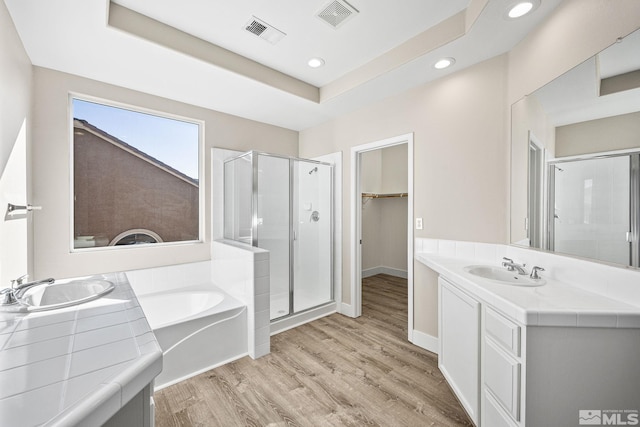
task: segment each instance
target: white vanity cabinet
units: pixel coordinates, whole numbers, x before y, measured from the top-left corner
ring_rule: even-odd
[[[524,361],[521,351],[523,333],[526,329],[496,311],[487,305],[483,305],[483,317],[481,337],[483,347],[482,356],[481,382],[482,404],[482,425],[491,426],[517,426],[522,418],[522,390],[524,370]]]
[[[439,351],[438,366],[472,420],[478,425],[480,402],[479,398],[480,350],[480,303],[450,282],[440,277],[438,281],[439,293]]]
[[[480,427],[528,427],[578,425],[580,411],[599,410],[611,425],[640,425],[640,368],[638,364],[640,349],[640,328],[634,327],[592,326],[526,325],[509,316],[453,279],[441,276],[438,281],[439,295],[439,368],[474,423]],[[583,315],[584,323],[597,321],[603,315],[596,313]],[[621,323],[627,318],[621,315],[616,322]]]
[[[502,426],[517,427],[521,419],[523,374],[522,340],[524,328],[501,314],[458,287],[450,280],[440,276],[438,281],[439,289],[439,368],[470,417],[477,426]]]
[[[415,259],[438,274],[439,369],[477,427],[529,427],[576,426],[601,421],[600,425],[640,425],[640,271],[587,263],[581,260],[499,245],[429,239],[417,240]],[[510,282],[475,274],[476,267],[498,268],[504,255],[531,264],[544,265],[547,270],[540,286],[517,286]],[[563,281],[555,276],[561,273]]]

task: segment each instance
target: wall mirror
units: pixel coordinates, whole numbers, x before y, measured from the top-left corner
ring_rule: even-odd
[[[512,107],[511,194],[511,243],[624,266],[640,267],[640,29],[517,102]]]

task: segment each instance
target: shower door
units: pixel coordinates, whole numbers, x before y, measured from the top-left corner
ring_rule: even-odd
[[[329,302],[333,300],[332,271],[333,248],[332,241],[333,230],[332,225],[332,169],[330,165],[296,159],[292,161],[293,185],[292,192],[293,238],[292,243],[293,298],[292,311],[299,312]]]
[[[558,252],[626,265],[630,265],[631,251],[630,236],[631,232],[630,201],[631,185],[630,156],[617,156],[564,162],[550,165],[550,178],[550,249]]]
[[[257,187],[257,193],[255,203],[257,207],[257,215],[255,219],[256,229],[253,245],[269,251],[270,263],[270,319],[286,316],[290,314],[291,298],[290,252],[291,226],[290,183],[290,159],[281,157],[259,154],[257,156],[257,176],[254,175],[254,180]]]
[[[332,244],[332,167],[326,164],[262,153],[254,153],[253,184],[256,189],[253,203],[255,207],[253,245],[270,251],[270,320],[278,319],[333,301]]]

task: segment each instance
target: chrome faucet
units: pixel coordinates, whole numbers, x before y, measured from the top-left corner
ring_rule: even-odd
[[[541,267],[537,266],[534,266],[532,269],[530,276],[531,279],[540,279],[540,277],[538,274],[539,271],[545,271],[545,269]]]
[[[516,271],[520,275],[526,275],[527,273],[525,269],[526,264],[521,264],[515,263],[512,259],[505,257],[503,257],[504,263],[503,261],[502,266],[507,268],[508,271]]]
[[[2,298],[0,305],[12,305],[17,303],[19,298],[21,298],[26,290],[34,286],[48,284],[53,284],[55,281],[54,277],[25,283],[23,282],[29,277],[26,274],[11,281],[11,286],[0,291]]]

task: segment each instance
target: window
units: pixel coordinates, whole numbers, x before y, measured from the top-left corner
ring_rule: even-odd
[[[196,241],[200,239],[200,221],[199,150],[202,125],[194,121],[172,118],[155,113],[144,112],[72,97],[71,102],[73,125],[73,249],[114,246],[118,247],[142,244],[160,244],[174,242]]]

